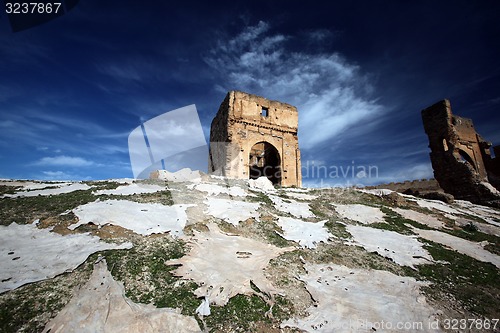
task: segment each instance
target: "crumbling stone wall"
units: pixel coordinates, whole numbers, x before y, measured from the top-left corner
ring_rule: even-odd
[[[211,125],[209,163],[209,172],[222,175],[230,178],[243,179],[256,178],[260,176],[266,176],[275,184],[286,186],[300,186],[302,181],[300,160],[300,152],[298,144],[298,112],[295,106],[238,91],[230,91],[222,103]]]
[[[422,117],[425,131],[429,138],[430,155],[435,177],[442,189],[458,198],[478,203],[492,204],[496,206],[500,203],[499,180],[500,172],[499,164],[500,160],[500,154],[493,158],[490,150],[491,144],[482,138],[475,130],[472,120],[456,116],[452,114],[450,102],[446,99],[422,110]],[[495,152],[500,150],[497,145]]]

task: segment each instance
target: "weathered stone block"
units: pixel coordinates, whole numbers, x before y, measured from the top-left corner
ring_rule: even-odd
[[[211,123],[209,165],[209,173],[220,174],[229,178],[246,179],[255,179],[261,176],[265,176],[275,184],[286,186],[301,186],[302,175],[301,177],[300,153],[298,142],[298,111],[294,106],[254,95],[238,91],[230,91],[222,103],[217,114]]]
[[[483,139],[475,130],[472,120],[452,115],[451,106],[449,100],[443,100],[423,110],[422,115],[425,131],[429,138],[430,155],[435,177],[442,189],[456,198],[467,200],[478,203],[485,203],[490,204],[500,200],[500,193],[488,183],[490,182],[499,189],[499,185],[496,181],[500,175],[497,166],[500,160],[498,157],[492,159],[490,150],[491,144]]]

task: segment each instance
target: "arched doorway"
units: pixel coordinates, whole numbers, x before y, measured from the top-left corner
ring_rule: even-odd
[[[249,179],[256,179],[262,176],[267,177],[274,184],[281,185],[281,159],[278,150],[271,144],[267,142],[259,142],[252,147],[250,151],[249,162]]]

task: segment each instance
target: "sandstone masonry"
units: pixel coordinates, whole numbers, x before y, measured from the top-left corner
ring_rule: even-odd
[[[261,176],[267,177],[275,184],[283,186],[295,186],[300,187],[302,182],[300,158],[300,152],[298,144],[298,111],[294,106],[254,95],[238,91],[230,91],[222,103],[211,125],[209,163],[209,173],[222,175],[229,178],[244,179],[255,179]]]
[[[490,148],[492,144],[483,139],[475,130],[472,120],[452,115],[451,106],[449,100],[443,100],[423,110],[422,115],[425,131],[429,138],[430,155],[435,177],[442,189],[459,199],[469,200],[473,202],[500,206],[500,156],[500,146],[494,147],[495,159],[491,154]]]

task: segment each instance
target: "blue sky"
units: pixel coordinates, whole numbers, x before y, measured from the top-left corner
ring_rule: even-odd
[[[302,155],[306,185],[331,184],[370,184],[432,177],[427,138],[421,122],[420,110],[444,98],[450,99],[454,113],[472,119],[481,135],[495,144],[500,144],[500,23],[500,1],[307,1],[238,1],[160,3],[156,1],[105,1],[83,0],[68,13],[48,23],[13,33],[3,10],[0,19],[0,178],[75,180],[132,177],[127,141],[129,133],[144,121],[174,109],[195,103],[207,140],[211,121],[228,90],[240,90],[296,105],[299,110],[299,139]],[[323,180],[312,174],[312,165],[338,173]],[[378,171],[364,177],[359,171],[370,165]]]

